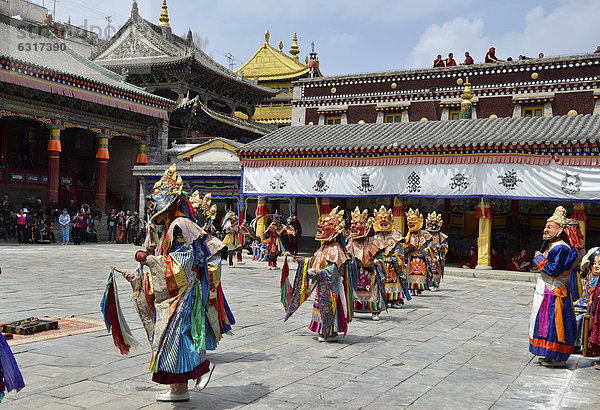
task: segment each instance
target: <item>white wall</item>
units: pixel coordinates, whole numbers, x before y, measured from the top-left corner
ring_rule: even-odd
[[[240,162],[238,156],[233,152],[229,151],[225,149],[211,149],[199,153],[194,155],[191,162]]]

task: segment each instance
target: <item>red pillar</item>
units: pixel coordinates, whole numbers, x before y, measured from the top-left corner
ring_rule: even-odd
[[[97,174],[96,187],[96,200],[98,201],[98,205],[102,212],[102,213],[106,213],[106,197],[107,175],[108,162],[109,158],[108,139],[107,137],[99,137],[99,145],[96,156],[97,160],[97,169],[96,176]]]
[[[60,133],[60,128],[52,128],[50,131],[50,137],[47,149],[48,153],[48,172],[47,195],[47,200],[48,204],[52,200],[58,201],[59,177],[60,155],[61,150]]]
[[[5,165],[9,163],[8,153],[9,125],[8,127],[9,120],[5,118],[3,122],[2,120],[2,161],[0,161],[1,165]]]

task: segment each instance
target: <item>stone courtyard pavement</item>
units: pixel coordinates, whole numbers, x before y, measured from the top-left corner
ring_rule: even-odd
[[[107,332],[96,332],[14,346],[13,350],[28,386],[19,393],[10,392],[0,405],[1,409],[103,408],[194,408],[221,409],[238,408],[403,408],[600,408],[600,372],[591,367],[591,359],[572,355],[566,369],[550,369],[539,366],[528,352],[527,327],[533,293],[532,283],[447,276],[439,293],[427,292],[400,309],[381,314],[381,322],[373,322],[367,315],[358,315],[350,325],[349,334],[337,343],[320,344],[307,328],[312,305],[308,302],[287,322],[283,322],[284,311],[279,301],[279,272],[267,270],[265,264],[250,262],[243,267],[225,268],[223,276],[224,291],[237,321],[233,336],[227,336],[209,358],[217,365],[212,380],[204,392],[192,392],[190,402],[176,405],[155,403],[154,394],[165,389],[151,382],[148,370],[150,355],[143,330],[130,301],[131,289],[120,276],[118,281],[121,303],[128,321],[142,345],[127,357],[121,356]],[[0,322],[6,322],[36,316],[101,318],[99,306],[110,265],[126,269],[134,269],[132,245],[103,245],[73,246],[46,245],[34,246],[0,245]],[[290,265],[293,277],[295,264]]]

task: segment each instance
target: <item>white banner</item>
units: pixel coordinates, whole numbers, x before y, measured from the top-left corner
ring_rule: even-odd
[[[243,168],[243,196],[282,196],[337,197],[386,196],[473,197],[495,197],[519,199],[600,200],[600,168],[594,167],[549,165],[545,166],[518,164],[442,164],[438,165],[403,165],[360,167],[277,167]]]

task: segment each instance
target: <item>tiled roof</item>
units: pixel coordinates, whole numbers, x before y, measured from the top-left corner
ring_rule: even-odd
[[[196,112],[204,115],[217,121],[239,129],[247,131],[263,136],[273,130],[273,127],[256,122],[249,122],[212,110],[205,106],[199,98],[199,96],[197,96],[192,99],[186,100],[182,102],[177,106],[176,110],[193,110],[195,105]]]
[[[452,121],[442,121],[337,125],[321,125],[284,127],[247,144],[237,151],[242,154],[259,153],[268,155],[290,151],[300,152],[305,151],[368,150],[389,149],[394,151],[404,148],[424,148],[457,147],[473,145],[516,145],[569,142],[573,143],[600,140],[600,115],[587,115],[526,118],[517,117],[513,118],[479,119]]]
[[[164,33],[161,27],[144,19],[135,11],[128,20],[113,37],[97,50],[92,57],[93,60],[106,67],[120,67],[145,66],[161,64],[175,63],[192,58],[200,66],[204,69],[230,81],[251,89],[262,94],[273,95],[273,90],[259,85],[253,81],[244,79],[215,61],[209,56],[192,41],[187,40],[171,33]],[[125,58],[119,53],[115,54],[114,50],[124,44],[132,47]],[[151,49],[146,44],[145,48],[135,49],[135,45],[151,43]]]
[[[173,101],[152,94],[134,85],[122,81],[122,77],[88,60],[69,48],[51,33],[40,27],[16,20],[0,15],[0,58],[5,58],[14,63],[19,63],[57,73],[66,74],[75,78],[92,82],[96,84],[131,93],[156,101],[164,103],[173,103]]]

